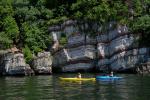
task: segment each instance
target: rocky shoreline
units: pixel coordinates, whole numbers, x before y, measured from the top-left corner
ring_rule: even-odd
[[[16,51],[18,52],[13,52],[8,50],[2,51],[1,49],[0,54],[0,75],[7,76],[5,75],[12,76],[29,76],[37,74],[52,74],[51,65],[52,65],[51,60],[50,52],[43,52],[38,54],[37,57],[32,60],[30,65],[25,62],[24,55],[20,52]]]

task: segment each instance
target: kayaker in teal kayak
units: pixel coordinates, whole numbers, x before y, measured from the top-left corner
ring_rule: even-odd
[[[111,77],[115,76],[113,75],[113,71],[111,71],[110,76]]]

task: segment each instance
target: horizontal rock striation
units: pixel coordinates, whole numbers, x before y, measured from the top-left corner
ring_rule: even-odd
[[[98,59],[99,57],[97,68],[100,71],[104,71],[110,69],[110,70],[119,71],[127,71],[131,69],[133,69],[134,72],[135,70],[136,64],[143,62],[146,62],[149,57],[149,48],[139,48],[138,45],[137,39],[139,38],[139,34],[135,34],[129,33],[127,27],[125,26],[118,26],[118,28],[116,29],[110,30],[107,35],[107,32],[106,34],[102,34],[98,36],[97,37],[98,45],[97,43],[98,53]]]
[[[150,51],[146,49],[148,48],[137,48],[139,49],[134,49],[127,51],[122,52],[115,55],[110,59],[110,63],[111,63],[110,67],[114,70],[119,71],[117,70],[121,71],[133,68],[134,69],[136,64],[143,63],[141,62],[146,62],[149,56],[148,57],[147,52]],[[145,49],[145,51],[141,51],[144,49]]]
[[[58,69],[62,72],[67,72],[84,71],[88,71],[94,68],[94,59],[96,58],[96,54],[95,52],[96,48],[94,44],[95,43],[96,43],[95,39],[93,39],[86,35],[81,33],[80,31],[76,21],[70,20],[65,22],[61,25],[62,29],[61,28],[62,33],[66,33],[67,39],[68,39],[67,44],[64,48],[62,48],[53,54],[53,70]],[[53,35],[55,31],[50,30]],[[54,37],[53,38],[54,40]]]
[[[93,58],[94,60],[96,56],[94,52],[93,53],[94,49],[94,46],[90,45],[82,46],[84,45],[76,47],[75,48],[71,48],[63,49],[56,53],[53,57],[53,67],[57,67],[61,68],[62,72],[69,72],[73,71],[74,72],[78,70],[82,70],[85,71],[93,68],[94,67],[93,62]],[[81,64],[82,66],[82,67],[80,66]]]
[[[117,71],[127,71],[131,69],[133,69],[134,70],[137,64],[142,62],[146,62],[149,57],[149,48],[143,48],[145,47],[140,48],[138,45],[138,40],[140,36],[140,34],[134,34],[129,32],[127,26],[125,25],[120,25],[115,23],[117,22],[110,22],[107,27],[109,29],[104,33],[101,32],[101,27],[96,23],[92,25],[92,26],[87,23],[84,23],[71,20],[69,20],[58,26],[60,27],[58,31],[61,33],[65,33],[67,37],[68,41],[67,45],[63,48],[61,48],[54,53],[53,54],[53,67],[56,68],[60,68],[62,72],[72,72],[80,70],[96,69],[98,71],[112,70]],[[92,37],[88,35],[88,29],[91,33],[91,30],[95,30],[92,32],[97,32],[95,37]],[[53,31],[51,28],[50,32],[54,34],[56,31],[56,27]],[[59,38],[59,35],[55,35],[58,36]]]

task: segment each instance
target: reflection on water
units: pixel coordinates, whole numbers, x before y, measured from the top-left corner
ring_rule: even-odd
[[[91,100],[148,100],[150,95],[150,77],[148,76],[144,76],[144,77],[136,75],[119,75],[125,78],[124,79],[113,81],[76,81],[63,81],[59,80],[59,77],[73,77],[76,75],[74,74],[54,74],[56,75],[48,76],[42,76],[22,77],[1,77],[0,80],[0,100],[51,100],[86,100],[84,99]],[[94,74],[90,74],[86,73],[88,74],[83,74],[83,77],[94,77]]]

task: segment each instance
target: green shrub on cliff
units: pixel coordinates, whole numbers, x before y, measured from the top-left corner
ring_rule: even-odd
[[[141,34],[141,38],[139,40],[140,46],[150,46],[149,41],[150,43],[150,29],[149,31],[150,25],[150,16],[149,15],[146,15],[139,17],[131,24],[133,24],[132,29],[132,31],[136,33],[140,33]]]
[[[66,34],[62,33],[59,41],[60,45],[63,46],[67,43],[67,39]]]
[[[28,46],[25,46],[23,49],[24,56],[27,63],[29,63],[33,57],[33,55],[31,51]]]

